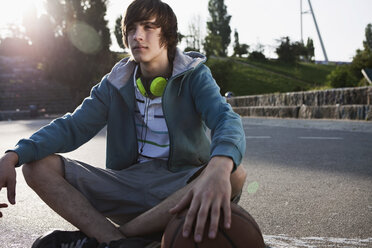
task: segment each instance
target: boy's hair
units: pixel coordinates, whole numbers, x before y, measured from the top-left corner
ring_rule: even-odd
[[[168,4],[165,3],[160,0],[134,0],[128,7],[124,17],[122,20],[122,26],[123,42],[128,49],[128,27],[131,27],[136,22],[147,20],[151,18],[155,18],[155,24],[159,26],[161,29],[160,46],[166,45],[168,54],[168,59],[172,64],[176,51],[176,47],[178,42],[177,25],[177,19],[173,11]]]

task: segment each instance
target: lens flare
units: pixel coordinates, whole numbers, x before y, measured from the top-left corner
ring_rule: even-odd
[[[102,44],[100,35],[97,32],[94,28],[87,24],[79,21],[74,23],[69,27],[68,34],[69,39],[74,46],[82,52],[88,54],[94,54],[100,51],[101,47]]]
[[[247,187],[247,190],[248,194],[255,194],[257,191],[259,187],[259,183],[256,181],[252,181],[254,182],[249,183]]]

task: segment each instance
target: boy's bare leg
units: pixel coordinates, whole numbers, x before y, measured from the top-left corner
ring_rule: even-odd
[[[125,235],[129,237],[134,236],[139,236],[148,234],[156,232],[160,232],[164,230],[167,224],[173,215],[168,211],[172,208],[181,200],[194,185],[197,179],[191,182],[183,188],[177,191],[170,196],[162,202],[153,208],[144,213],[125,224],[120,227],[120,229]],[[231,174],[230,178],[231,184],[231,196],[234,197],[240,193],[244,185],[246,177],[246,171],[243,166],[239,166],[235,172]]]
[[[55,211],[61,216],[89,236],[95,238],[100,242],[104,242],[108,243],[113,240],[117,240],[129,236],[138,236],[163,231],[172,216],[168,210],[176,205],[195,184],[198,178],[166,199],[161,203],[153,208],[120,227],[120,231],[91,205],[82,194],[67,182],[64,177],[64,171],[61,159],[57,155],[53,155],[41,160],[23,166],[23,173],[28,184],[40,197],[45,202]],[[231,191],[233,196],[240,192],[245,182],[246,173],[243,167],[239,166],[237,170],[230,176],[231,186]]]
[[[124,238],[123,234],[109,221],[97,211],[93,207],[82,194],[66,181],[64,177],[64,172],[63,163],[59,156],[53,155],[43,159],[23,166],[23,173],[27,183],[39,196],[45,203],[66,220],[75,226],[89,236],[95,238],[100,242],[107,242]]]

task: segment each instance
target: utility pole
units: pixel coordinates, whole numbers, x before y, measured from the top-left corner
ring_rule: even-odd
[[[301,42],[303,45],[303,21],[302,14],[303,16],[302,5],[302,0],[300,0],[300,19],[301,35]]]
[[[321,45],[325,60],[325,63],[328,64],[328,58],[326,52],[321,36],[317,23],[314,13],[313,9],[312,8],[311,1],[309,0],[308,1],[310,9],[310,11],[312,15],[315,25],[318,35]],[[302,21],[302,16],[301,19]],[[301,1],[302,3],[302,0]]]
[[[301,41],[303,44],[303,14],[307,14],[311,11],[303,11],[303,9],[302,0],[300,0],[300,15],[301,31]]]

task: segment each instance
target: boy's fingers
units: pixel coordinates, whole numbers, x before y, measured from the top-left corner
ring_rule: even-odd
[[[10,203],[14,205],[16,202],[15,203],[16,187],[16,182],[17,181],[13,180],[9,182],[7,186],[7,194],[8,200]]]
[[[192,199],[192,194],[190,191],[187,195],[182,198],[178,204],[169,210],[169,211],[171,214],[175,214],[186,208],[189,204]]]
[[[224,219],[224,227],[228,229],[231,227],[231,208],[230,201],[228,200],[226,201],[224,201],[224,203],[222,207],[223,207]]]
[[[187,212],[184,223],[183,228],[183,237],[188,238],[192,230],[192,226],[195,220],[196,216],[197,215],[200,203],[196,200],[194,198],[190,206],[190,207]]]
[[[9,207],[8,206],[8,205],[4,203],[0,203],[0,209],[3,208]],[[3,216],[0,210],[0,218]]]
[[[203,238],[203,235],[206,222],[210,211],[209,211],[211,203],[211,201],[210,200],[207,200],[203,201],[200,208],[198,212],[196,223],[195,231],[194,236],[194,240],[197,242],[201,242]]]
[[[215,204],[212,206],[211,213],[211,219],[209,231],[208,237],[211,239],[213,239],[215,238],[217,233],[220,216],[220,204]]]

